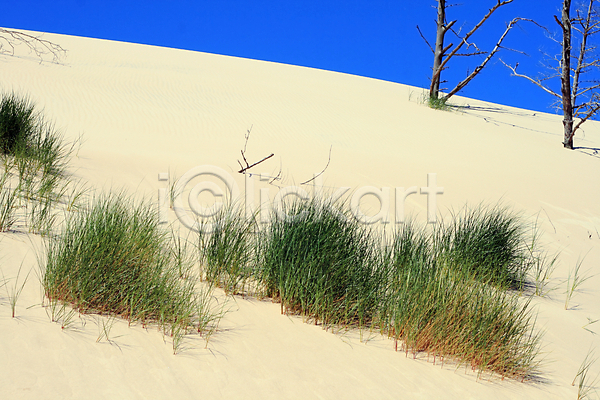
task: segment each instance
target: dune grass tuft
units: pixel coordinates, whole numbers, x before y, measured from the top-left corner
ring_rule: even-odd
[[[9,93],[4,92],[0,96],[0,150],[4,156],[12,156],[16,167],[21,178],[38,175],[44,178],[61,175],[64,171],[65,166],[72,149],[64,140],[61,134],[57,131],[52,123],[47,121],[42,113],[36,110],[35,104],[27,97],[19,95],[13,92]]]
[[[227,294],[246,293],[248,282],[252,279],[253,271],[252,267],[255,256],[255,236],[256,224],[253,218],[246,219],[242,208],[228,207],[221,211],[209,221],[213,226],[211,233],[199,233],[199,250],[201,257],[202,273],[207,281],[224,289]]]
[[[514,294],[475,280],[469,269],[456,268],[456,259],[452,259],[450,265],[445,258],[437,258],[426,232],[411,223],[405,223],[396,236],[390,250],[387,285],[383,305],[380,311],[381,328],[397,343],[401,341],[405,354],[424,352],[438,359],[450,358],[481,372],[490,371],[505,376],[524,378],[533,374],[537,366],[538,338],[533,332],[533,318],[528,304]]]
[[[14,155],[28,150],[28,145],[38,133],[39,125],[39,114],[36,112],[33,104],[28,98],[19,96],[14,93],[3,93],[0,102],[0,149],[3,154],[10,154]]]
[[[0,93],[0,152],[3,170],[0,185],[0,211],[3,231],[11,228],[15,210],[22,207],[26,210],[30,233],[48,234],[52,230],[55,220],[54,206],[64,195],[70,183],[66,173],[68,161],[77,143],[67,143],[51,122],[47,121],[42,112],[37,110],[34,103],[27,97],[13,92],[9,93]]]
[[[426,96],[426,102],[429,107],[433,109],[442,110],[447,110],[451,108],[451,106],[447,104],[446,100],[442,97],[437,98]]]
[[[167,334],[186,332],[196,329],[200,330],[210,311],[199,302],[202,293],[198,294],[194,279],[180,279],[180,266],[178,261],[172,257],[168,234],[160,228],[155,209],[148,204],[136,203],[122,195],[104,195],[95,199],[88,209],[70,215],[65,222],[62,233],[48,242],[43,270],[43,285],[46,295],[50,300],[71,304],[81,312],[95,312],[103,314],[118,315],[132,322],[155,323]]]
[[[256,232],[254,221],[248,221],[241,212],[226,211],[217,217],[213,234],[205,237],[201,249],[204,253],[205,273],[208,279],[224,287],[230,294],[240,289],[239,283],[251,277],[259,293],[280,302],[282,312],[300,315],[323,326],[345,329],[355,327],[378,330],[387,335],[408,354],[416,355],[424,352],[443,362],[448,359],[478,371],[524,379],[536,374],[539,336],[534,332],[535,321],[528,302],[512,289],[522,288],[533,264],[527,256],[532,250],[523,244],[526,237],[521,220],[503,208],[466,208],[445,224],[428,231],[409,221],[402,225],[389,245],[382,247],[380,238],[349,215],[344,207],[321,202],[297,200],[284,205],[285,219],[275,215],[262,231]]]
[[[539,336],[534,333],[534,318],[528,304],[511,289],[523,288],[530,270],[536,265],[531,259],[532,249],[524,244],[527,237],[520,219],[501,207],[466,208],[446,223],[427,231],[410,221],[402,225],[389,245],[381,246],[381,239],[351,216],[344,207],[315,200],[297,201],[285,203],[282,219],[275,213],[263,231],[258,231],[254,220],[247,220],[240,210],[225,210],[214,219],[212,234],[200,236],[205,278],[231,293],[241,292],[248,279],[264,295],[280,302],[282,312],[300,315],[325,327],[349,328],[356,327],[382,331],[400,345],[407,354],[415,355],[424,352],[443,362],[448,359],[476,370],[524,379],[536,373]]]
[[[371,232],[339,207],[316,200],[311,202],[294,202],[286,207],[285,212],[289,217],[283,219],[274,217],[269,227],[261,238],[261,243],[258,275],[267,296],[275,297],[281,301],[282,309],[308,317],[327,326],[334,325],[348,326],[353,325],[363,326],[370,322],[378,299],[378,264],[380,252]]]
[[[523,289],[532,267],[528,238],[523,224],[518,216],[512,213],[506,208],[500,206],[488,207],[480,205],[475,207],[464,207],[460,212],[453,214],[449,222],[439,224],[433,240],[436,260],[442,261],[450,267],[471,275],[478,281],[491,284],[500,288]]]

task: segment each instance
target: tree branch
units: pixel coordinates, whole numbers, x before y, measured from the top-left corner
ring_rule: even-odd
[[[464,80],[457,84],[455,88],[446,95],[444,97],[444,101],[446,101],[455,94],[467,85],[487,64],[492,58],[500,49],[501,45],[508,33],[513,27],[515,24],[524,19],[520,18],[516,18],[511,20],[506,29],[496,44],[494,48],[488,55],[480,65],[476,67],[474,71],[470,74]]]
[[[590,0],[588,9],[587,14],[585,18],[585,23],[582,19],[577,22],[581,25],[582,29],[581,30],[582,37],[580,49],[579,54],[577,60],[577,65],[575,69],[573,77],[572,94],[572,103],[576,104],[578,93],[579,79],[580,75],[585,69],[585,58],[588,50],[587,42],[589,35],[589,29],[591,24],[591,20],[593,5],[593,0]]]
[[[331,156],[332,146],[330,146],[329,156],[328,161],[325,167],[320,173],[316,175],[312,178],[302,183],[300,183],[300,185],[304,185],[314,180],[319,176],[323,174],[328,167],[329,165],[331,160]]]
[[[597,112],[600,110],[600,105],[599,103],[595,103],[594,107],[592,108],[591,109],[585,117],[581,119],[578,123],[573,129],[573,135],[582,124],[590,118]]]
[[[457,53],[453,56],[460,57],[467,57],[471,56],[488,54],[487,52],[483,51],[477,51],[479,52],[467,53]]]
[[[418,25],[416,25],[416,27],[421,37],[425,42],[428,46],[432,52],[433,53],[435,53],[435,51],[428,41],[427,40],[421,31]]]
[[[499,59],[502,63],[503,64],[512,71],[512,76],[514,76],[524,78],[528,80],[536,85],[548,93],[560,99],[562,97],[557,93],[555,92],[543,85],[542,86],[541,80],[537,80],[523,74],[517,73],[516,68],[518,67],[518,63],[513,67],[510,65],[506,63],[501,59]]]
[[[34,52],[36,56],[40,58],[40,64],[44,59],[44,55],[51,54],[53,63],[59,63],[62,57],[66,56],[67,51],[59,45],[44,39],[21,32],[17,31],[0,28],[0,53],[14,56],[15,47],[23,43],[30,51]],[[11,50],[5,50],[2,42],[3,40],[10,49]]]
[[[253,163],[253,164],[243,168],[242,169],[237,172],[239,173],[244,173],[251,168],[269,159],[274,156],[274,153],[273,153],[268,156],[257,162]]]
[[[239,173],[244,173],[251,168],[261,163],[274,156],[274,153],[273,153],[259,161],[254,163],[250,166],[245,156],[246,149],[249,138],[253,125],[252,125],[250,129],[248,129],[246,134],[245,135],[245,141],[244,148],[241,152],[242,157],[246,166],[244,167],[240,161],[238,159],[238,164],[239,164],[241,168],[238,172]]]
[[[467,43],[468,39],[481,27],[498,8],[505,5],[513,2],[513,0],[503,0],[505,1],[498,0],[496,5],[490,9],[486,15],[482,18],[476,26],[463,37],[461,41],[453,50],[442,62],[436,74],[432,78],[432,80],[438,80],[442,70],[451,58],[461,49],[463,45]]]

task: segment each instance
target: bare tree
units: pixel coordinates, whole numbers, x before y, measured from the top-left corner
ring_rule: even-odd
[[[433,72],[430,84],[430,89],[429,96],[430,100],[439,100],[442,104],[446,103],[448,99],[461,90],[483,69],[492,58],[502,47],[502,43],[509,32],[513,27],[522,18],[516,18],[509,22],[506,29],[500,37],[491,51],[482,51],[475,43],[470,41],[472,37],[491,16],[498,9],[503,6],[513,2],[515,0],[497,0],[497,2],[469,32],[464,35],[451,29],[457,21],[447,22],[446,15],[446,10],[449,6],[446,4],[446,0],[437,0],[437,27],[435,48],[433,48],[425,38],[418,26],[417,27],[422,37],[430,48],[434,55]],[[475,56],[478,55],[487,55],[485,59],[463,80],[456,85],[452,90],[440,98],[440,84],[445,83],[441,78],[442,71],[447,68],[448,63],[454,56]],[[445,39],[447,31],[451,31],[460,41],[456,46],[452,43],[445,45]],[[459,53],[463,48],[467,48],[465,53]]]
[[[518,62],[514,67],[503,62],[512,72],[513,76],[525,78],[556,98],[562,107],[564,137],[563,146],[568,149],[573,149],[573,140],[575,133],[585,121],[595,116],[600,110],[600,82],[596,79],[583,80],[582,74],[589,74],[595,71],[600,73],[600,61],[595,53],[596,47],[591,41],[592,37],[600,32],[600,15],[596,6],[599,0],[587,0],[575,10],[575,16],[571,17],[571,0],[563,0],[561,18],[554,16],[562,32],[562,39],[560,57],[552,57],[557,64],[551,68],[552,73],[539,78],[534,78],[517,72]],[[549,86],[549,82],[560,77],[560,94]],[[575,31],[576,46],[573,45],[573,31]],[[575,124],[575,119],[579,120]]]
[[[40,62],[44,61],[44,57],[51,56],[54,63],[58,63],[62,57],[66,56],[66,50],[59,45],[39,37],[27,34],[22,32],[0,28],[0,54],[14,55],[15,49],[18,46],[23,45],[29,49],[29,51],[33,53],[40,58]]]

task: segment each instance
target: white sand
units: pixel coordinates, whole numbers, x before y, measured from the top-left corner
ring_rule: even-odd
[[[562,252],[551,285],[557,288],[546,298],[534,298],[539,327],[543,330],[544,383],[476,380],[475,373],[448,365],[442,366],[394,352],[392,341],[374,336],[365,344],[355,334],[337,335],[279,314],[279,304],[239,298],[229,301],[230,311],[205,350],[203,339],[186,339],[184,353],[173,356],[170,340],[157,331],[117,321],[111,333],[113,343],[97,342],[99,317],[77,317],[68,330],[50,321],[42,302],[36,253],[44,247],[40,236],[17,233],[0,234],[1,270],[12,283],[23,261],[22,277],[32,269],[13,320],[4,288],[0,288],[0,395],[4,398],[319,398],[565,399],[577,397],[571,382],[588,350],[599,346],[597,336],[582,328],[590,320],[600,319],[600,275],[589,279],[573,297],[569,311],[564,309],[567,272],[584,256],[582,271],[593,275],[600,272],[600,155],[591,150],[600,148],[600,123],[588,122],[575,138],[575,145],[589,149],[563,150],[561,117],[459,98],[454,102],[472,107],[461,112],[432,111],[419,102],[423,89],[354,76],[287,65],[125,43],[47,34],[43,36],[69,50],[63,65],[43,63],[19,49],[16,57],[1,56],[3,89],[29,93],[71,141],[82,134],[85,142],[71,164],[76,175],[95,188],[121,188],[153,199],[166,183],[157,181],[158,173],[170,171],[178,177],[197,165],[213,165],[227,170],[243,189],[243,176],[236,173],[246,131],[253,126],[246,153],[250,163],[275,152],[274,157],[251,170],[285,177],[277,184],[285,186],[303,182],[325,167],[331,146],[331,161],[322,179],[329,191],[345,185],[354,190],[366,185],[394,188],[427,185],[427,173],[437,173],[437,184],[445,189],[438,199],[438,211],[443,215],[466,204],[503,202],[530,220],[536,219],[544,233],[541,239],[549,253]],[[404,210],[425,220],[427,206],[426,195],[409,195]],[[256,181],[254,199],[258,205],[260,188],[269,188],[271,199],[279,188]],[[364,210],[378,206],[371,196]],[[600,322],[586,327],[600,333]],[[593,377],[600,369],[600,364],[591,368]]]

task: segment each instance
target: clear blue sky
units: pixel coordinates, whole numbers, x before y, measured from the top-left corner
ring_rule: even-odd
[[[293,64],[353,74],[428,88],[433,55],[415,28],[417,24],[433,46],[435,39],[436,0],[365,0],[361,1],[349,0],[267,0],[125,1],[56,0],[52,1],[18,1],[4,7],[0,19],[0,26],[155,45]],[[523,79],[510,76],[510,71],[495,59],[460,95],[541,111],[554,112],[550,107],[553,98]],[[546,26],[561,39],[553,14],[560,15],[561,0],[515,0],[501,8],[472,40],[481,48],[490,49],[513,16],[531,18]],[[529,57],[503,50],[497,55],[504,59],[520,63],[519,70],[534,75],[543,71],[541,50],[555,56],[561,49],[538,28],[523,21],[520,28],[513,29],[505,42],[505,46],[529,53]],[[448,9],[448,20],[458,19],[456,26],[468,31],[497,0],[456,0],[460,5]],[[453,86],[480,62],[483,56],[459,59],[442,77],[449,81],[446,87]],[[554,81],[554,88],[558,90],[559,81]],[[455,37],[448,35],[450,41],[456,43]]]

